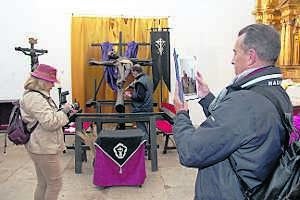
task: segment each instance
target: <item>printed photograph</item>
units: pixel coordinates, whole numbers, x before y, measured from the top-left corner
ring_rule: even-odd
[[[182,86],[183,87],[183,91],[185,98],[186,99],[195,97],[196,93],[196,89],[195,70],[197,62],[197,58],[194,56],[190,56],[192,57],[183,57],[179,59],[180,63],[180,66],[181,70],[180,70]]]

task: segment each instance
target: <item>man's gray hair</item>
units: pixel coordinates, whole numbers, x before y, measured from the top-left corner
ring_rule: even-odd
[[[143,71],[143,69],[141,65],[140,64],[137,64],[133,65],[133,66],[131,70],[133,71],[137,71],[138,73],[142,73]]]
[[[241,47],[245,50],[254,49],[256,52],[258,57],[262,60],[268,62],[272,62],[273,64],[277,61],[280,51],[281,46],[279,33],[271,26],[263,24],[253,24],[244,28],[239,32],[238,36],[245,34],[245,36],[243,42],[243,47]]]

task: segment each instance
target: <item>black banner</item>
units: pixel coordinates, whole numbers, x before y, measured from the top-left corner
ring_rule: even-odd
[[[161,79],[164,80],[165,84],[170,92],[170,35],[167,27],[162,29],[151,29],[151,45],[152,67],[152,74],[153,78],[154,90],[155,90],[158,84]]]

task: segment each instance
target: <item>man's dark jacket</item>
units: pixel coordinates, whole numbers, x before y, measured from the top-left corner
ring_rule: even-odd
[[[133,113],[144,112],[153,112],[153,97],[152,99],[153,91],[153,84],[152,82],[146,74],[142,73],[136,77],[136,80],[134,86],[134,90],[132,96],[132,111]]]
[[[251,90],[251,87],[258,86],[264,87],[277,97],[284,111],[288,113],[292,113],[292,107],[289,98],[280,85],[281,81],[281,75],[280,70],[276,67],[270,66],[256,70],[240,80],[227,87],[227,93],[215,107],[207,109],[214,97],[211,93],[199,102],[202,106],[207,118],[198,128],[194,128],[187,112],[183,111],[177,113],[174,128],[174,135],[181,164],[188,167],[199,168],[195,188],[195,199],[208,200],[239,200],[244,199],[243,193],[237,177],[231,166],[228,158],[230,157],[233,165],[239,175],[246,184],[251,189],[259,186],[272,171],[276,162],[280,156],[282,152],[281,148],[286,138],[279,114],[275,106],[265,97]]]

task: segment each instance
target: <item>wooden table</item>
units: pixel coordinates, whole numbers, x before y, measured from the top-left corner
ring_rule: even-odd
[[[116,100],[96,100],[94,101],[88,101],[87,105],[90,105],[87,107],[94,106],[96,109],[96,113],[101,113],[102,111],[102,107],[105,106],[114,106],[116,102]],[[124,105],[125,107],[132,104],[132,100],[124,100]],[[156,107],[158,104],[155,102],[153,102],[153,107]]]

